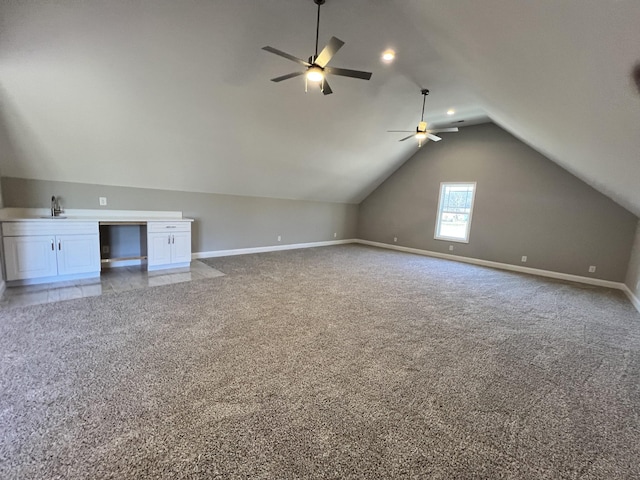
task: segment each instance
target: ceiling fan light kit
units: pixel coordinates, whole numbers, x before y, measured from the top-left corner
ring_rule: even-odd
[[[429,89],[422,89],[421,92],[423,96],[423,100],[421,120],[418,125],[415,132],[402,130],[388,130],[388,132],[398,133],[397,132],[407,133],[411,132],[412,134],[401,139],[398,141],[404,141],[410,138],[415,137],[418,141],[418,146],[421,147],[423,142],[427,140],[431,140],[436,142],[441,140],[441,138],[433,134],[443,132],[457,132],[458,128],[457,127],[428,130],[428,124],[424,120],[424,113],[426,97],[429,93]]]
[[[331,59],[345,43],[336,37],[331,37],[328,43],[319,54],[318,51],[319,30],[320,14],[320,8],[325,2],[325,0],[313,0],[318,7],[317,12],[315,54],[306,61],[285,52],[269,46],[262,47],[264,50],[282,57],[306,67],[306,71],[299,72],[295,72],[271,79],[274,82],[278,82],[299,76],[305,74],[305,91],[307,91],[307,82],[317,83],[324,95],[332,94],[332,90],[328,83],[326,78],[327,74],[342,76],[359,79],[369,80],[372,76],[372,72],[367,72],[327,66]]]
[[[312,82],[319,82],[323,80],[324,76],[323,70],[318,67],[314,66],[313,66],[308,69],[308,70],[306,74],[307,79]]]

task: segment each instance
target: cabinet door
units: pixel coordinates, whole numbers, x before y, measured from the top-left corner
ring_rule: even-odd
[[[51,236],[27,236],[23,237],[8,237],[4,238],[4,245],[7,280],[18,280],[56,276],[57,274],[55,238]]]
[[[56,244],[58,271],[59,275],[79,274],[83,273],[100,272],[100,256],[99,235],[58,235],[56,238]]]
[[[147,237],[148,241],[147,248],[148,266],[167,265],[171,263],[171,235],[168,233],[148,233]]]
[[[177,232],[172,234],[171,241],[172,241],[171,248],[172,252],[171,257],[172,263],[191,263],[191,236],[190,232]]]

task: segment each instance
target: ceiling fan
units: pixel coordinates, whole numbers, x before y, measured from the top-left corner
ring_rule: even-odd
[[[295,72],[271,79],[275,83],[305,74],[305,91],[307,91],[307,82],[317,83],[324,95],[332,94],[332,90],[326,79],[326,74],[336,75],[367,80],[371,79],[372,73],[362,71],[326,66],[331,59],[344,44],[344,42],[334,36],[318,55],[318,44],[320,13],[320,7],[324,4],[326,0],[313,0],[318,6],[316,31],[315,54],[306,61],[282,51],[269,46],[263,47],[263,50],[273,53],[307,67],[305,71]]]
[[[421,120],[414,134],[413,131],[397,130],[388,130],[388,132],[401,132],[406,133],[411,132],[412,134],[401,139],[398,141],[404,141],[415,136],[419,143],[419,147],[422,147],[422,142],[429,139],[437,142],[442,139],[434,134],[436,133],[445,132],[458,132],[458,127],[434,129],[427,129],[427,122],[424,122],[424,110],[426,97],[429,93],[429,89],[422,89],[421,92],[423,96],[423,103]]]

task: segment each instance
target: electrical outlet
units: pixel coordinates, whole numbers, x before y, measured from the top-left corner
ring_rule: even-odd
[[[449,251],[453,251],[454,250],[454,246],[453,245],[449,245]]]
[[[281,235],[278,235],[277,237],[277,241],[280,242],[281,240]]]
[[[521,257],[521,261],[522,263],[526,263],[528,258],[526,255]]]
[[[397,242],[397,237],[394,237],[393,241],[395,242],[393,243]]]
[[[337,232],[334,232],[333,237],[336,238],[337,238]]]
[[[596,266],[592,266],[594,265],[590,266],[589,267],[588,272],[591,273],[595,273],[596,271]]]
[[[109,245],[103,245],[102,248],[102,252],[103,254],[107,254],[109,253],[110,249]]]
[[[102,206],[106,206],[107,204],[107,198],[105,197],[99,197],[99,205]]]

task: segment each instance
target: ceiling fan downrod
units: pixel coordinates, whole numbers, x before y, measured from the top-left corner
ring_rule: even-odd
[[[421,92],[423,95],[423,104],[422,109],[421,122],[425,121],[424,120],[424,113],[426,97],[429,94],[429,90],[427,89],[422,89]]]
[[[311,63],[314,63],[316,59],[318,56],[319,34],[320,12],[320,7],[324,4],[326,0],[314,0],[314,2],[318,5],[317,12],[316,34],[315,47],[315,54]]]

